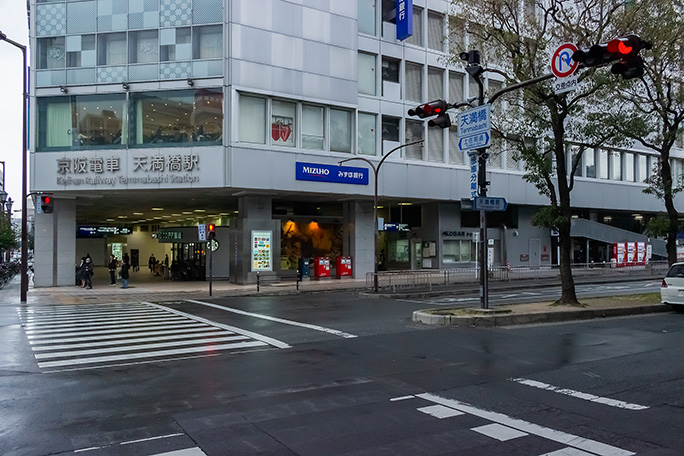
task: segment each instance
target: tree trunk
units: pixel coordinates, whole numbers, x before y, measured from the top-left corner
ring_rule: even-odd
[[[670,151],[670,147],[664,147],[661,153],[661,162],[660,170],[663,187],[663,198],[667,213],[669,222],[666,246],[668,261],[670,265],[677,261],[676,241],[678,229],[678,213],[674,205],[672,188],[673,184],[671,169],[669,161]]]
[[[562,291],[561,297],[558,302],[561,304],[574,305],[579,304],[576,294],[574,280],[571,267],[571,256],[572,242],[570,234],[570,225],[569,220],[567,224],[564,223],[559,229],[560,264],[560,275]]]

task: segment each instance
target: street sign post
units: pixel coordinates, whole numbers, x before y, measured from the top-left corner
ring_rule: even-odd
[[[459,150],[463,151],[472,149],[485,148],[489,146],[491,141],[491,104],[485,104],[458,114],[457,131]]]
[[[573,91],[577,88],[578,82],[577,76],[573,76],[580,63],[572,59],[572,57],[577,48],[573,43],[564,43],[557,48],[552,57],[551,62],[551,69],[556,78],[553,84],[555,94],[559,94],[567,92]]]
[[[505,198],[499,197],[476,197],[473,201],[473,207],[475,210],[492,211],[505,211],[507,207],[507,202]]]

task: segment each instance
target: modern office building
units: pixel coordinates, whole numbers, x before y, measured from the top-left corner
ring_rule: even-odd
[[[467,153],[459,148],[455,129],[428,128],[427,122],[408,117],[407,110],[429,100],[444,98],[453,103],[473,97],[478,89],[460,65],[449,65],[445,58],[458,44],[449,40],[448,0],[413,0],[413,35],[397,41],[395,0],[31,0],[31,154],[30,191],[53,194],[54,212],[42,213],[38,204],[35,220],[35,286],[72,285],[76,260],[89,252],[97,264],[105,264],[109,253],[128,254],[145,268],[150,255],[182,265],[183,278],[205,278],[206,244],[197,225],[216,223],[218,248],[213,254],[213,275],[244,283],[254,281],[256,275],[282,277],[294,274],[300,257],[352,257],[353,275],[361,278],[375,266],[374,173],[369,164],[356,157],[378,164],[381,157],[393,149],[423,139],[424,143],[397,149],[378,172],[381,266],[391,269],[432,269],[474,266],[479,216],[468,207],[471,173]],[[587,150],[571,197],[578,216],[573,227],[576,262],[609,260],[611,242],[642,241],[643,219],[662,210],[662,203],[641,191],[657,157],[648,151]],[[522,179],[522,165],[502,146],[491,153],[488,165],[489,195],[507,198],[508,209],[490,214],[488,235],[493,265],[536,266],[557,263],[554,233],[530,225],[531,216],[548,201]],[[486,79],[486,90],[491,94],[503,85],[496,79]],[[653,243],[654,253],[664,254],[664,244]],[[682,160],[673,161],[681,174]]]

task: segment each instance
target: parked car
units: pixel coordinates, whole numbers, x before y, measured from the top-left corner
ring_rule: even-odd
[[[661,288],[661,303],[672,306],[676,310],[680,311],[684,310],[684,263],[673,263],[669,269],[665,277],[662,281]]]

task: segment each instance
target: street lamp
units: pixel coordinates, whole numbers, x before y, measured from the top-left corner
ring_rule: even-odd
[[[21,263],[20,267],[21,285],[21,289],[20,294],[22,303],[26,303],[27,299],[28,284],[27,267],[28,256],[27,251],[28,244],[27,223],[27,118],[28,89],[27,84],[27,59],[26,46],[9,39],[5,34],[0,31],[0,41],[4,41],[20,49],[22,53],[23,59],[22,74],[23,72],[22,95],[22,195],[21,248]]]
[[[378,294],[378,264],[377,253],[379,235],[378,230],[377,199],[378,201],[378,176],[380,168],[386,159],[394,152],[402,148],[409,146],[423,143],[424,140],[417,141],[401,145],[393,149],[383,156],[381,160],[377,164],[366,158],[357,156],[340,161],[337,165],[354,160],[361,160],[365,162],[373,169],[374,175],[374,198],[373,202],[374,212],[374,283],[374,292]]]

